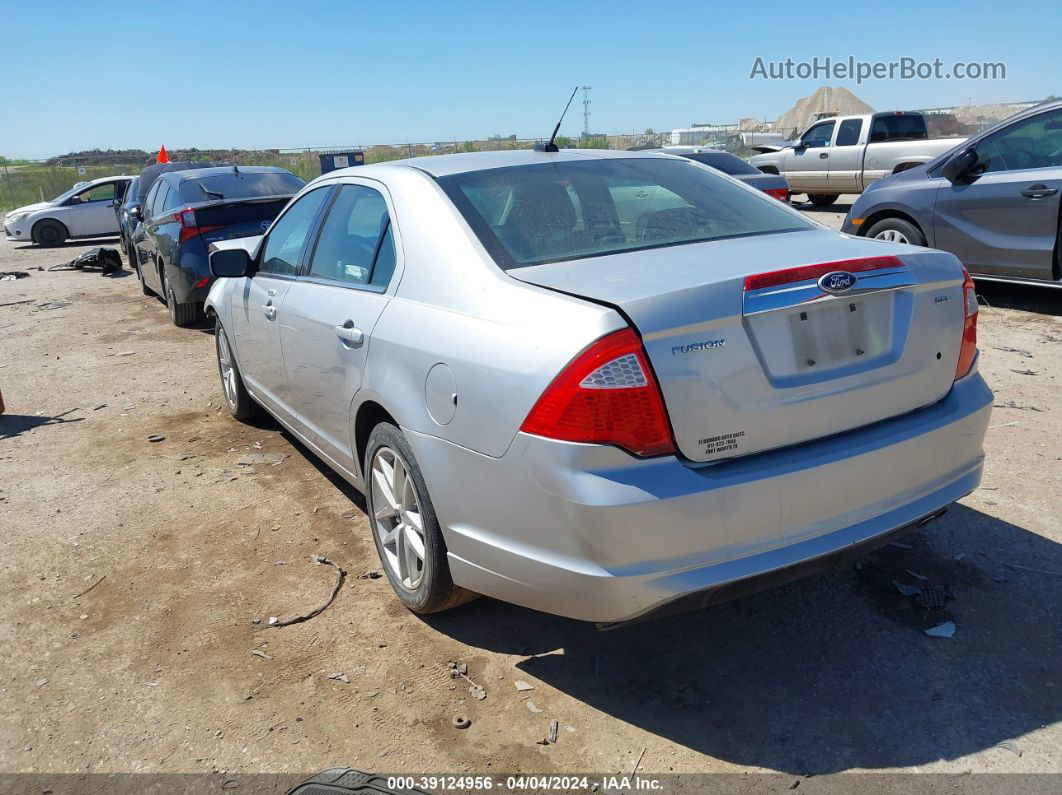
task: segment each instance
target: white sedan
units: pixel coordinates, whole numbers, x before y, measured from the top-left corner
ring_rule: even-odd
[[[53,200],[24,206],[11,211],[5,215],[3,224],[6,240],[16,242],[32,242],[45,247],[59,246],[68,239],[117,235],[119,230],[114,203],[123,199],[132,176],[113,176],[78,184]]]

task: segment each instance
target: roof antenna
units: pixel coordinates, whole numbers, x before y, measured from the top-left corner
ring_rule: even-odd
[[[537,151],[550,152],[552,153],[559,152],[559,147],[555,144],[555,140],[564,117],[578,89],[577,85],[573,91],[564,110],[561,115],[548,142],[544,144],[536,144],[534,148]]]

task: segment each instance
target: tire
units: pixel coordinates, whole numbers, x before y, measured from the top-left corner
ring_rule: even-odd
[[[836,194],[807,194],[809,200],[814,206],[821,207],[826,207],[835,203],[838,197]]]
[[[215,336],[216,350],[219,372],[222,384],[223,394],[230,412],[235,419],[245,421],[255,416],[258,412],[258,406],[250,396],[246,390],[230,345],[223,327],[218,323],[215,328]]]
[[[129,257],[131,269],[136,273],[142,294],[146,296],[154,296],[153,290],[149,287],[144,279],[142,270],[138,262],[135,261],[134,247],[130,244],[130,252]]]
[[[195,324],[201,320],[202,316],[201,304],[195,303],[179,303],[169,279],[163,278],[164,297],[172,322],[179,327],[187,327]]]
[[[31,235],[33,242],[40,246],[49,248],[58,246],[63,244],[68,237],[68,232],[65,226],[56,220],[46,219],[36,223],[33,228]]]
[[[476,598],[477,594],[454,585],[447,562],[445,543],[421,471],[403,434],[392,423],[377,424],[369,436],[364,461],[367,506],[373,538],[384,570],[395,593],[407,608],[417,614],[435,613],[456,607]],[[388,497],[397,483],[401,494]],[[412,517],[418,517],[421,526],[419,531]],[[388,469],[391,473],[391,482],[386,489]]]
[[[885,240],[889,242],[904,243],[923,247],[927,245],[926,238],[919,228],[910,222],[899,218],[888,218],[875,223],[868,231],[866,235],[868,238]]]

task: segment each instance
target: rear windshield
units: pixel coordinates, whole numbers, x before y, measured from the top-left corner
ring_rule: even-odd
[[[633,158],[581,160],[499,168],[440,177],[438,181],[491,255],[502,269],[726,238],[814,229],[813,225],[769,197],[734,184],[722,176],[677,159]]]
[[[713,153],[691,153],[681,155],[684,157],[717,169],[729,175],[763,175],[759,170],[737,156],[729,153],[721,152]]]
[[[237,199],[281,195],[294,195],[306,184],[303,180],[288,172],[269,172],[265,173],[243,172],[227,172],[222,174],[216,174],[182,180],[180,187],[181,199],[186,202],[194,203],[228,199]]]
[[[928,135],[924,119],[921,115],[907,114],[897,115],[878,116],[873,119],[870,138],[871,143],[894,141],[917,140],[927,139]]]

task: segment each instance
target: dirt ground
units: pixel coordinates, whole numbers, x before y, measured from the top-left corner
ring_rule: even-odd
[[[403,609],[381,577],[361,498],[270,420],[242,426],[223,409],[210,330],[175,329],[158,300],[141,295],[136,277],[46,270],[88,247],[76,244],[50,251],[0,241],[0,270],[30,270],[28,279],[0,282],[0,385],[7,408],[0,431],[0,772],[310,772],[334,764],[388,772],[631,772],[777,772],[799,776],[850,771],[1062,773],[1062,291],[981,284],[981,370],[996,393],[983,486],[935,523],[872,555],[860,567],[819,576],[693,614],[601,633],[586,625],[483,599],[447,614],[420,619]],[[333,558],[348,574],[334,604],[313,620],[280,629],[264,627],[269,616],[294,616],[325,600],[334,571],[311,563],[313,553]],[[942,612],[927,613],[896,591],[893,579],[909,585],[949,584],[955,597]],[[487,698],[473,699],[466,681],[451,679],[448,662],[462,661]],[[952,639],[928,638],[922,630],[948,619],[958,626]],[[281,462],[242,466],[239,459],[256,452],[281,454]],[[847,205],[811,213],[836,228]],[[551,719],[560,722],[557,743],[543,745]],[[472,721],[463,731],[451,725],[458,714]]]

